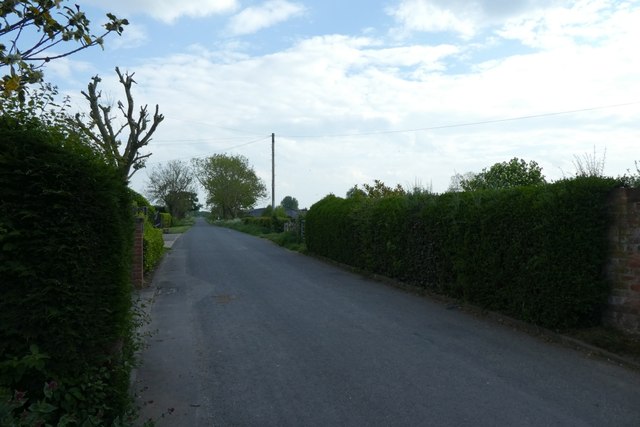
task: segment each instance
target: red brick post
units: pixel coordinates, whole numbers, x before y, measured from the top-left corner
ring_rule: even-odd
[[[619,188],[612,193],[611,207],[614,220],[609,232],[610,254],[608,269],[608,276],[612,284],[608,307],[604,317],[604,322],[618,329],[640,335],[640,189],[631,189]]]
[[[132,285],[136,288],[142,288],[144,283],[143,245],[144,222],[144,218],[136,218],[135,225],[133,251],[132,274]]]

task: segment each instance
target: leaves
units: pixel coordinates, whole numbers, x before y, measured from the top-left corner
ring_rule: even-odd
[[[481,173],[468,175],[459,179],[459,184],[463,191],[473,191],[491,189],[501,189],[520,186],[537,185],[547,183],[542,173],[542,168],[534,161],[527,162],[521,159],[513,158],[508,162],[496,163],[488,169],[485,168]]]
[[[120,35],[128,23],[127,19],[120,19],[112,14],[107,14],[109,21],[105,26],[105,31],[99,35],[95,35],[91,32],[89,20],[76,4],[74,8],[62,5],[64,0],[15,0],[11,1],[3,1],[0,6],[0,15],[4,22],[0,26],[0,68],[15,65],[19,66],[11,69],[11,77],[17,76],[17,80],[3,78],[0,84],[0,90],[5,97],[14,92],[24,93],[27,89],[26,85],[42,81],[42,65],[53,60],[68,56],[91,46],[102,45],[105,37],[112,32]],[[71,46],[65,51],[60,52],[61,42],[79,43],[79,46]],[[49,56],[44,53],[55,46],[57,52]]]
[[[257,200],[266,196],[266,187],[263,181],[258,177],[253,169],[249,164],[247,158],[241,155],[235,156],[217,154],[205,159],[195,159],[193,163],[196,171],[196,177],[208,193],[207,202],[212,207],[212,211],[222,218],[227,219],[238,217],[243,210],[248,210],[254,206]]]

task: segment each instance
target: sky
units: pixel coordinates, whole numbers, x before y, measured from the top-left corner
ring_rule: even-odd
[[[454,173],[476,172],[515,157],[539,163],[548,181],[574,176],[576,156],[605,158],[605,175],[617,176],[635,170],[634,160],[640,160],[640,57],[637,46],[640,34],[640,0],[225,0],[78,0],[97,33],[108,11],[130,21],[122,36],[107,36],[104,49],[93,48],[47,64],[44,78],[72,97],[73,111],[88,111],[80,92],[98,74],[105,101],[125,100],[114,69],[135,73],[134,98],[138,105],[148,104],[152,112],[157,103],[164,119],[144,153],[152,153],[146,168],[135,173],[130,185],[144,195],[150,170],[171,160],[185,160],[219,154],[244,155],[270,191],[259,207],[271,202],[271,133],[275,134],[275,204],[289,195],[306,208],[330,193],[343,197],[352,186],[379,180],[390,186],[421,187],[440,193],[446,191]]]

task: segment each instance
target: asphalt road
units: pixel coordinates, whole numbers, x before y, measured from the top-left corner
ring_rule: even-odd
[[[156,273],[149,292],[156,292],[149,329],[155,331],[143,356],[143,365],[137,370],[135,382],[143,419],[154,418],[158,426],[575,426],[640,426],[640,374],[561,346],[555,345],[432,301],[359,276],[311,258],[279,248],[270,242],[200,222],[176,241]]]

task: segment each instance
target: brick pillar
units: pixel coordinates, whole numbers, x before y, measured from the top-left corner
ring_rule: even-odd
[[[132,274],[132,285],[136,288],[142,288],[144,283],[143,245],[144,219],[142,218],[136,218],[135,225],[133,251]]]
[[[614,220],[609,232],[610,252],[608,275],[612,285],[609,301],[609,305],[604,317],[604,322],[618,329],[640,335],[640,189],[631,189],[619,188],[614,191],[611,202],[611,207]]]

